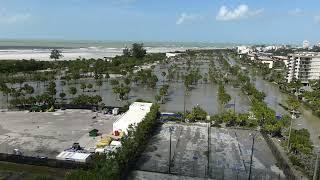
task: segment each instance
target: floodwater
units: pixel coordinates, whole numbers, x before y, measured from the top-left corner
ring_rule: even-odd
[[[219,103],[217,95],[218,89],[218,85],[209,83],[206,84],[201,82],[184,97],[184,86],[183,82],[180,81],[176,82],[165,82],[170,85],[167,99],[164,104],[161,104],[161,111],[178,112],[183,112],[185,103],[186,110],[191,110],[194,106],[199,105],[211,115],[216,113],[221,112],[222,108]],[[96,87],[94,79],[82,79],[76,84],[67,85],[63,87],[64,91],[71,100],[72,96],[67,93],[70,86],[77,87],[78,91],[77,95],[82,94],[94,95],[95,94],[102,96],[104,105],[117,106],[125,105],[128,101],[119,101],[116,94],[113,94],[112,87],[108,82],[104,82],[101,88]],[[253,82],[256,85],[257,89],[266,93],[265,101],[271,108],[275,110],[277,114],[288,114],[278,103],[284,103],[287,97],[284,93],[281,93],[276,85],[266,81],[257,76]],[[320,119],[312,114],[309,110],[302,108],[302,116],[294,121],[294,128],[306,128],[310,132],[312,141],[316,144],[320,144],[319,138],[320,132]],[[158,77],[159,81],[155,89],[148,88],[133,84],[129,96],[129,101],[131,102],[139,98],[155,102],[154,98],[162,85],[162,79],[161,72],[165,71],[158,66],[154,70],[154,71]],[[230,85],[225,86],[227,92],[231,95],[232,99],[229,103],[231,104],[235,103],[235,108],[231,107],[232,111],[234,109],[238,112],[244,113],[250,111],[250,102],[246,95],[243,94],[239,88],[234,88]],[[81,82],[90,83],[94,85],[93,89],[98,90],[95,92],[82,92],[80,85]],[[34,82],[26,82],[35,88],[35,93],[36,95],[46,90],[42,82],[39,88],[36,88],[36,83]],[[0,108],[6,108],[6,96],[0,94]],[[207,73],[209,67],[207,63],[200,65],[201,74]],[[57,101],[60,101],[59,94],[62,90],[59,80],[56,81],[57,87]],[[233,64],[236,63],[231,57],[228,63]],[[20,85],[14,85],[14,87],[18,87]]]
[[[259,91],[263,91],[266,94],[265,101],[269,107],[270,107],[275,111],[277,115],[280,115],[289,114],[283,107],[278,104],[280,103],[285,104],[286,99],[287,101],[288,95],[286,94],[281,92],[276,84],[267,81],[262,79],[262,77],[256,76],[254,77],[256,78],[252,78],[252,82],[254,83],[256,87]],[[302,113],[300,117],[294,120],[293,121],[293,128],[297,129],[301,129],[303,128],[307,129],[310,133],[310,137],[312,141],[315,145],[316,146],[320,145],[320,138],[319,140],[320,132],[320,118],[317,118],[319,117],[313,115],[311,110],[306,109],[305,107],[300,107],[301,113]],[[229,58],[229,62],[232,64],[230,61],[235,62],[233,58]]]
[[[277,114],[288,114],[288,113],[284,108],[279,105],[279,103],[285,103],[285,102],[288,97],[289,96],[285,94],[281,92],[280,92],[279,88],[275,84],[268,82],[264,80],[260,77],[256,77],[256,81],[254,81],[255,86],[256,84],[257,89],[266,93],[266,96],[265,101],[268,105],[270,107],[274,110],[275,110]],[[316,145],[320,144],[319,134],[320,136],[320,118],[317,117],[313,115],[311,110],[306,109],[305,107],[301,107],[301,116],[293,121],[293,128],[299,129],[304,128],[308,129],[310,133],[312,142]]]
[[[222,108],[218,102],[217,92],[218,93],[218,84],[204,83],[200,82],[198,85],[188,92],[184,100],[185,89],[183,81],[177,81],[175,82],[166,82],[170,86],[165,104],[161,104],[161,111],[178,112],[183,112],[184,108],[184,103],[185,101],[186,110],[191,110],[193,106],[199,105],[211,115],[220,112]],[[116,94],[113,94],[112,87],[108,82],[104,82],[101,88],[96,87],[94,79],[82,79],[76,84],[70,84],[63,87],[64,91],[69,99],[73,96],[68,94],[69,87],[76,87],[78,91],[77,95],[82,94],[95,95],[93,94],[101,95],[105,104],[112,106],[118,106],[125,105],[128,101],[119,101]],[[161,72],[165,70],[158,66],[153,70],[158,77],[159,81],[155,89],[152,89],[147,87],[143,87],[139,85],[132,84],[131,91],[129,95],[129,101],[131,102],[137,99],[142,99],[154,102],[155,96],[163,84]],[[232,110],[234,109],[238,112],[247,112],[250,108],[250,103],[247,97],[243,94],[239,88],[234,88],[230,85],[225,86],[227,92],[231,95],[232,99],[229,103],[235,104],[235,109],[232,105]],[[95,92],[83,92],[80,88],[81,82],[90,83],[94,85],[93,89],[98,90]],[[38,85],[34,82],[26,82],[35,88],[35,95],[45,91],[45,88],[42,82],[39,88],[35,87]],[[0,95],[0,108],[6,108],[6,96]],[[59,94],[62,90],[59,79],[56,81],[57,89],[57,101],[60,101]],[[199,66],[202,75],[208,72],[208,64],[203,64]],[[20,87],[17,84],[12,87]]]

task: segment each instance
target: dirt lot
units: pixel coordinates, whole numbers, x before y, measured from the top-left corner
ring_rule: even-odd
[[[159,131],[150,141],[146,150],[138,161],[137,170],[136,174],[141,175],[138,171],[156,172],[158,177],[161,173],[167,177],[172,177],[167,175],[169,171],[169,165],[170,127],[172,127],[171,150],[171,163],[170,174],[189,177],[221,179],[247,179],[249,173],[251,149],[253,136],[255,136],[255,141],[252,174],[253,179],[273,179],[284,178],[282,171],[276,165],[276,161],[262,136],[259,132],[248,130],[213,128],[208,128],[207,124],[191,125],[186,125],[167,123],[159,127]],[[143,176],[150,174],[149,172]]]
[[[59,111],[50,113],[48,112],[43,113],[29,112],[0,112],[0,153],[12,153],[15,148],[20,149],[24,155],[35,156],[44,156],[54,158],[60,152],[71,146],[75,142],[79,142],[82,147],[89,148],[95,145],[97,139],[89,137],[88,132],[94,128],[98,129],[100,133],[108,133],[112,132],[112,124],[118,118],[115,116],[108,116],[100,114],[97,118],[93,119],[97,114],[88,110],[67,110],[63,111],[59,110]]]

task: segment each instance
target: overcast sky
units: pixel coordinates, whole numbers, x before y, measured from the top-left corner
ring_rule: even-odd
[[[115,40],[168,41],[209,42],[267,43],[299,43],[306,39],[313,43],[320,41],[320,0],[245,0],[241,1],[235,0],[0,0],[0,38],[13,39],[54,39],[77,40]]]

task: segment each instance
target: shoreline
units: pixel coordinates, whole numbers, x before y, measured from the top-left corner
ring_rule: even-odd
[[[65,48],[61,49],[63,57],[59,60],[74,60],[78,58],[84,58],[88,59],[93,58],[97,59],[98,58],[104,59],[105,58],[112,58],[119,55],[123,55],[123,48],[117,48],[107,47],[109,48],[101,47],[88,47],[84,48]],[[53,61],[50,58],[50,54],[51,50],[43,48],[44,49],[3,49],[2,50],[0,46],[0,60],[24,60],[22,59],[28,60],[32,59],[40,61]],[[179,51],[185,51],[188,49],[200,49],[195,47],[194,48],[172,47],[174,48],[161,47],[157,47],[153,48],[149,47],[146,47],[147,53],[163,53]]]

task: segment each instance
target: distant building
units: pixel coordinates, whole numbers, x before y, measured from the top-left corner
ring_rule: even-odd
[[[310,48],[309,47],[309,42],[310,41],[304,40],[302,46],[304,49]]]
[[[166,57],[168,58],[177,56],[178,55],[182,53],[172,53],[168,52],[167,54],[166,52]]]
[[[262,56],[258,58],[258,62],[259,61],[264,64],[268,64],[269,69],[273,68],[274,63],[273,59],[272,59],[269,57]]]
[[[267,46],[263,48],[263,50],[264,52],[272,50],[276,50],[279,48],[276,46]]]
[[[247,46],[237,46],[237,50],[238,54],[243,54],[241,55],[245,54],[248,54],[253,52],[252,48]]]
[[[275,61],[280,61],[284,62],[284,63],[287,68],[289,61],[289,60],[287,56],[274,56],[271,58]]]
[[[309,80],[316,80],[320,78],[320,54],[316,53],[306,52],[305,53],[301,53],[291,54],[288,55],[288,60],[287,69],[288,67],[287,81],[290,82],[295,78],[301,80],[302,83],[307,84]]]

